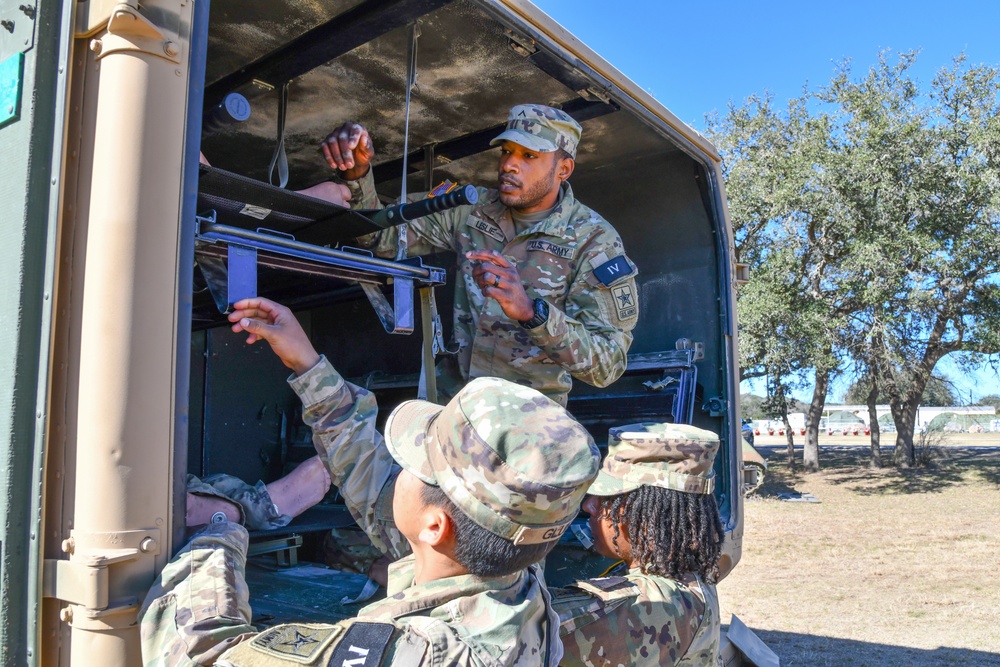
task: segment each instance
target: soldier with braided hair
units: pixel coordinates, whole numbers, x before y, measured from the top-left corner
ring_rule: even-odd
[[[718,437],[711,432],[685,425],[642,423],[610,430],[608,456],[582,507],[588,512],[596,549],[601,555],[621,559],[600,578],[579,581],[565,589],[552,589],[553,601],[560,618],[565,653],[562,666],[665,665],[680,667],[713,667],[717,664],[720,630],[719,608],[715,587],[724,532],[715,498],[713,464],[719,445]]]

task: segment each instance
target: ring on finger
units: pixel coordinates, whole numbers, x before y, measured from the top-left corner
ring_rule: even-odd
[[[495,288],[499,288],[500,284],[500,280],[501,280],[499,275],[495,275],[493,283],[493,287]]]

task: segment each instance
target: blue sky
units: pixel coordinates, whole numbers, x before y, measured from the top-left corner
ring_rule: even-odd
[[[1000,65],[1000,0],[819,1],[717,0],[711,3],[679,2],[672,0],[532,0],[541,8],[687,123],[703,131],[706,114],[716,109],[722,115],[731,101],[738,104],[754,93],[772,92],[779,102],[799,95],[806,84],[812,89],[827,84],[838,62],[850,58],[854,73],[861,75],[876,61],[879,50],[921,51],[913,73],[925,87],[937,72],[963,51],[971,62]],[[1000,393],[1000,377],[991,368],[968,376],[947,360],[937,367],[951,378],[964,398]],[[833,391],[835,397],[844,389],[838,386]]]

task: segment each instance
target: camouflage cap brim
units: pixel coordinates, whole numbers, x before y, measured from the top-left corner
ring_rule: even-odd
[[[588,490],[588,494],[603,497],[620,495],[638,488],[642,484],[635,482],[629,482],[612,476],[601,468],[594,482]]]
[[[590,434],[563,408],[534,389],[496,378],[477,378],[470,382],[444,407],[421,401],[408,401],[394,409],[385,426],[386,448],[402,467],[426,483],[439,486],[460,511],[483,529],[521,545],[557,541],[576,516],[588,486],[597,473],[599,456]]]
[[[501,144],[505,141],[510,141],[531,150],[539,152],[554,152],[559,148],[556,143],[540,136],[516,129],[508,129],[495,138],[490,142],[490,146],[496,146]]]
[[[493,140],[490,145],[493,146],[504,141],[510,141],[537,152],[553,152],[559,149],[565,150],[568,154],[575,158],[579,142],[582,135],[582,128],[578,122],[561,109],[535,104],[523,104],[512,107],[508,115],[505,131]]]
[[[590,495],[609,496],[622,494],[645,485],[694,494],[712,494],[715,484],[715,475],[712,468],[720,443],[715,433],[689,425],[666,423],[640,423],[609,429],[608,450],[597,479],[589,491]]]
[[[443,407],[426,401],[412,400],[400,404],[388,417],[385,427],[385,440],[386,446],[392,456],[402,467],[425,483],[434,486],[438,485],[433,468],[427,456],[428,447],[435,447],[435,431],[432,427],[435,420],[442,411]]]
[[[714,489],[715,478],[714,473],[705,476],[666,471],[659,467],[610,459],[605,462],[600,473],[619,482],[623,489],[620,493],[629,491],[644,485],[673,490],[694,494],[711,494]],[[601,495],[592,491],[592,495]]]

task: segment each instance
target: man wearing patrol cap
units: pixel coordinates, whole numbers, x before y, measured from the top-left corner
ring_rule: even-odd
[[[390,567],[387,598],[364,607],[356,619],[331,625],[307,624],[282,625],[253,635],[243,572],[247,543],[247,530],[232,521],[211,525],[195,537],[162,572],[139,613],[145,664],[209,664],[253,666],[302,665],[473,665],[558,664],[562,655],[558,620],[537,567],[578,513],[585,491],[598,472],[599,453],[588,433],[559,405],[534,390],[499,379],[482,378],[468,384],[444,407],[419,400],[402,403],[387,419],[384,438],[375,429],[377,406],[373,394],[344,380],[312,346],[291,311],[264,298],[239,301],[230,317],[235,332],[247,331],[249,344],[263,338],[294,374],[288,381],[304,403],[303,418],[313,429],[315,447],[355,519],[378,547],[397,556],[412,553]]]
[[[565,654],[562,665],[662,665],[692,667],[716,667],[721,626],[715,585],[724,532],[715,498],[713,464],[720,442],[714,433],[686,425],[641,423],[610,430],[608,454],[583,506],[589,514],[595,549],[604,556],[622,559],[602,577],[578,582],[564,589],[552,589],[553,602],[560,616]]]
[[[405,224],[406,253],[411,256],[452,249],[458,256],[458,277],[455,290],[453,336],[457,355],[442,357],[438,364],[439,388],[448,397],[472,377],[495,376],[533,387],[564,406],[574,378],[598,387],[610,385],[624,372],[638,314],[636,267],[627,259],[620,236],[601,216],[576,200],[569,182],[583,128],[563,110],[535,104],[523,104],[511,108],[505,129],[490,144],[501,148],[496,189],[479,188],[479,203],[440,212]],[[375,147],[365,127],[348,122],[329,135],[321,146],[328,163],[351,189],[351,207],[376,208],[380,206],[370,169]],[[358,241],[380,256],[395,257],[400,244],[400,227],[391,227]]]

